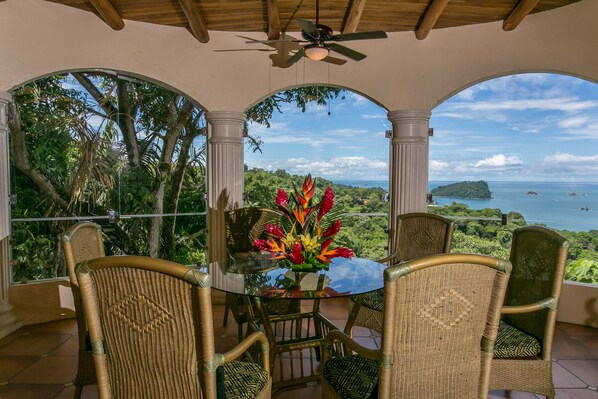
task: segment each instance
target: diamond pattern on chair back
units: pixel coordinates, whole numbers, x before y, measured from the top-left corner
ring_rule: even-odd
[[[558,299],[564,273],[565,265],[561,252],[566,250],[565,239],[555,232],[545,228],[534,226],[530,226],[518,229],[514,232],[510,258],[513,268],[506,295],[505,305],[514,306],[533,303],[551,297]],[[544,339],[549,309],[535,312],[516,315],[506,315],[505,320],[514,326],[541,341]]]
[[[415,259],[425,256],[436,254],[446,253],[450,251],[453,230],[454,228],[452,222],[446,219],[436,215],[424,213],[413,213],[398,216],[396,245],[397,259],[404,261]]]
[[[197,398],[202,397],[198,358],[202,358],[202,353],[213,353],[213,337],[204,340],[194,323],[194,312],[211,327],[211,314],[201,314],[194,299],[195,287],[182,279],[168,274],[127,266],[126,257],[122,257],[124,267],[111,267],[94,270],[89,273],[95,291],[106,356],[106,374],[112,396],[119,398],[146,398],[150,399],[173,398]]]
[[[396,289],[396,299],[392,304],[387,302],[388,311],[396,313],[395,333],[387,337],[392,340],[393,368],[390,389],[394,397],[413,398],[477,398],[481,375],[482,352],[480,348],[480,340],[484,332],[496,274],[495,270],[468,264],[452,264],[437,266],[419,271],[398,279]],[[385,324],[383,339],[387,339]]]

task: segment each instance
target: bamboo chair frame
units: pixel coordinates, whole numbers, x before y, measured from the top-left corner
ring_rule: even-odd
[[[268,340],[262,332],[253,332],[234,348],[223,354],[215,353],[211,293],[211,278],[207,273],[169,261],[141,256],[111,256],[78,263],[76,270],[88,322],[94,360],[97,370],[99,398],[104,399],[127,397],[161,398],[168,397],[199,397],[210,399],[217,398],[217,368],[237,360],[257,342],[261,352],[262,366],[268,376],[268,381],[256,398],[261,399],[270,398],[272,381],[270,373]],[[125,305],[138,307],[136,311],[125,309]]]
[[[87,221],[75,223],[61,237],[62,244],[71,288],[73,294],[77,324],[79,345],[77,373],[74,382],[75,388],[74,399],[80,399],[84,386],[96,384],[96,377],[95,368],[91,351],[88,341],[89,335],[78,283],[75,273],[75,265],[82,261],[105,256],[103,238],[101,227],[97,224]]]
[[[536,226],[525,226],[514,230],[510,257],[513,267],[512,277],[506,294],[505,305],[502,309],[503,318],[510,324],[539,340],[541,344],[541,352],[536,358],[493,358],[490,388],[531,392],[550,398],[555,397],[552,373],[552,347],[559,299],[566,266],[569,244],[563,236],[547,228]],[[550,290],[549,294],[541,298],[542,294],[529,296],[523,294],[521,286],[528,292]],[[541,286],[550,277],[549,286],[542,290]]]
[[[487,398],[493,347],[497,334],[501,308],[511,269],[509,261],[481,255],[457,254],[443,254],[430,256],[389,267],[385,272],[385,303],[381,350],[374,350],[363,347],[348,335],[338,330],[330,332],[325,339],[323,355],[323,368],[331,358],[331,351],[338,343],[366,358],[379,362],[378,398],[410,398],[450,399]],[[454,321],[432,311],[430,307],[440,298],[446,299],[452,290],[459,294],[452,297],[453,303],[465,298],[464,303],[471,303],[470,312]],[[324,376],[322,380],[322,399],[341,398]]]
[[[455,222],[438,215],[421,212],[415,212],[398,215],[397,220],[394,241],[394,247],[392,253],[386,257],[377,260],[377,262],[384,263],[391,265],[425,256],[450,252],[452,244],[452,239],[455,228]],[[354,326],[359,326],[369,328],[378,332],[382,330],[383,321],[382,312],[363,305],[365,295],[360,295],[349,300],[349,317],[344,330],[348,335]]]

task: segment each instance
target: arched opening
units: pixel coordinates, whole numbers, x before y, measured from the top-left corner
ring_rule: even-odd
[[[388,206],[387,197],[389,178],[389,144],[386,132],[391,126],[386,116],[386,110],[360,94],[348,90],[325,86],[301,86],[273,94],[248,110],[248,124],[245,157],[245,206],[276,208],[275,200],[279,187],[293,193],[293,184],[299,187],[308,174],[316,179],[317,196],[321,196],[327,187],[331,187],[335,196],[333,212],[343,226],[335,239],[335,243],[351,249],[359,256],[374,259],[382,258],[386,255]],[[268,114],[267,123],[262,117]]]
[[[14,104],[9,105],[12,255],[12,282],[21,282],[66,276],[66,272],[58,236],[78,220],[91,220],[102,225],[107,254],[135,254],[150,255],[173,260],[186,264],[199,264],[205,261],[204,251],[206,246],[205,167],[206,126],[203,109],[183,95],[146,80],[105,70],[93,70],[51,75],[28,83],[15,89],[13,93]]]
[[[525,73],[495,78],[472,86],[456,94],[435,109],[431,121],[435,136],[430,142],[430,188],[438,207],[433,211],[451,215],[470,216],[478,220],[462,220],[454,241],[457,250],[468,250],[503,257],[508,256],[511,229],[523,224],[540,224],[556,230],[568,239],[571,244],[566,275],[566,280],[594,284],[598,284],[598,85],[572,76],[542,73]],[[463,187],[453,193],[438,191],[437,187],[463,181],[486,182],[490,192],[476,194]],[[506,225],[501,225],[499,220],[479,220],[483,218],[500,219],[503,214],[508,219]]]

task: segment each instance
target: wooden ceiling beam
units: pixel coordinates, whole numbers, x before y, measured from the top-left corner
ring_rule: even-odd
[[[280,37],[280,30],[281,28],[279,11],[278,6],[278,0],[266,0],[266,4],[268,20],[268,33],[267,31],[268,40],[278,40]]]
[[[348,14],[346,20],[342,33],[351,33],[355,32],[360,22],[363,11],[367,0],[353,0]]]
[[[188,22],[190,31],[196,39],[202,43],[207,43],[209,40],[209,34],[207,29],[204,23],[200,13],[199,8],[195,0],[178,0],[183,12],[185,15]]]
[[[426,38],[435,25],[438,19],[444,10],[449,1],[450,0],[432,0],[429,4],[420,24],[415,31],[415,35],[417,39],[422,40]]]
[[[101,19],[114,30],[121,30],[124,26],[124,22],[122,18],[110,2],[109,0],[90,0],[91,3],[96,10],[100,15]]]
[[[507,18],[503,22],[503,31],[509,31],[514,30],[523,20],[535,7],[538,4],[539,0],[520,0],[516,6],[513,9]]]

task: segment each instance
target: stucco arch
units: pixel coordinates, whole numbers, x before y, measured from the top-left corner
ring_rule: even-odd
[[[595,20],[598,10],[598,1],[586,0],[553,10],[531,15],[514,31],[504,33],[499,22],[445,29],[434,30],[426,40],[418,41],[411,32],[392,32],[387,39],[351,42],[351,47],[368,55],[366,59],[337,66],[302,60],[291,68],[270,68],[270,59],[261,52],[213,52],[219,49],[247,48],[245,42],[237,34],[263,39],[263,34],[234,32],[210,32],[211,40],[206,44],[199,43],[185,29],[128,21],[122,31],[114,31],[93,14],[41,0],[0,1],[0,91],[5,91],[50,71],[96,68],[124,71],[151,78],[185,93],[210,111],[244,111],[259,98],[293,85],[325,82],[332,85],[348,88],[375,100],[388,110],[409,109],[430,110],[452,94],[474,82],[516,71],[560,71],[598,81],[598,56],[593,38],[598,37],[598,25]]]

